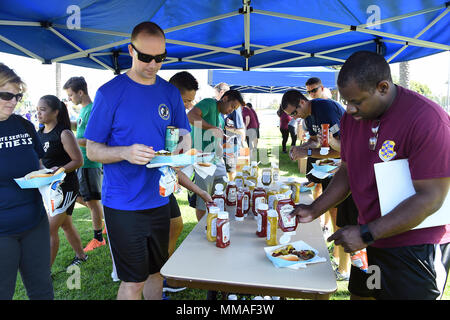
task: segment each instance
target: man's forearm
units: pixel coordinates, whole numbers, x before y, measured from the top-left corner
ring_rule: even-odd
[[[326,190],[322,194],[322,195],[313,202],[314,210],[320,215],[325,212],[332,208],[336,207],[339,203],[345,200],[350,193],[350,187],[349,185],[346,164],[342,164],[341,166],[335,174],[332,179]]]
[[[433,179],[432,183],[427,187],[417,190],[417,182],[414,182],[416,190],[416,193],[402,202],[389,213],[369,223],[368,226],[375,240],[390,237],[410,230],[418,225],[429,216],[438,210],[441,206],[447,194],[450,178],[443,178],[441,179]]]
[[[99,162],[104,164],[108,164],[118,162],[125,160],[124,154],[128,148],[124,146],[111,147],[104,144],[95,142],[87,139],[86,147],[87,153],[87,157],[92,161]]]

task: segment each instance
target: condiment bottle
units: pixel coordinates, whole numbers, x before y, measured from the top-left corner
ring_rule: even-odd
[[[252,177],[256,179],[258,178],[258,165],[257,161],[253,161],[251,162],[250,171],[250,177]]]
[[[236,184],[234,181],[230,181],[227,185],[226,192],[226,199],[225,204],[228,206],[236,206],[236,193],[237,191]]]
[[[257,228],[256,235],[259,237],[267,237],[267,217],[268,205],[264,203],[259,203],[257,210]]]
[[[251,171],[251,167],[247,165],[248,166],[244,166],[242,170],[242,175],[244,179],[247,179],[251,174],[250,175]]]
[[[274,163],[272,163],[272,181],[275,183],[279,182],[280,178],[279,169],[278,164]]]
[[[242,188],[244,185],[244,181],[242,172],[237,172],[236,175],[235,179],[235,183],[237,188]]]
[[[207,240],[212,242],[216,241],[216,236],[217,230],[216,223],[219,211],[221,210],[218,207],[214,206],[209,208],[207,217],[206,228],[207,232],[206,234]]]
[[[274,210],[268,210],[267,215],[267,231],[266,244],[270,246],[278,245],[277,244],[277,237],[278,219],[278,215],[276,211]]]
[[[298,203],[300,199],[300,194],[301,184],[296,181],[295,178],[291,177],[289,178],[288,179],[287,184],[292,192],[291,195],[291,199],[295,202],[293,203]]]
[[[215,204],[220,210],[220,211],[224,211],[225,207],[225,197],[223,193],[223,185],[221,184],[216,184],[215,188],[215,192],[213,196],[212,197],[213,201]]]
[[[250,207],[251,193],[248,187],[244,187],[243,190],[244,194],[243,201],[243,207],[244,217],[247,217],[249,210],[250,212]]]
[[[290,190],[291,190],[290,186],[286,184],[282,184],[280,185],[279,186],[279,193],[283,193],[283,194]]]
[[[224,211],[220,211],[218,215],[216,222],[217,231],[216,236],[216,246],[220,248],[224,248],[230,245],[230,224],[228,214],[228,212]]]
[[[244,219],[244,211],[243,204],[244,196],[244,192],[242,188],[238,188],[237,195],[235,219],[237,221],[243,221]]]
[[[268,186],[272,183],[272,172],[271,168],[263,168],[262,170],[261,177],[261,181],[263,185]]]
[[[291,198],[291,191],[289,191],[282,195],[281,194],[282,199],[278,200],[275,208],[277,212],[279,217],[278,222],[280,228],[284,233],[284,239],[290,239],[290,236],[295,235],[298,222],[296,215],[293,217],[289,214],[294,210],[295,204]]]
[[[329,124],[321,124],[322,133],[322,137],[321,146],[324,147],[329,147]]]
[[[254,215],[255,219],[256,218],[257,212],[257,208],[259,203],[266,203],[266,193],[264,189],[261,184],[258,184],[258,185],[255,189],[252,196],[252,211]]]
[[[276,185],[271,185],[269,190],[267,193],[267,202],[270,210],[271,209],[275,209],[274,207],[274,203],[277,198],[276,195],[278,194],[278,190]]]

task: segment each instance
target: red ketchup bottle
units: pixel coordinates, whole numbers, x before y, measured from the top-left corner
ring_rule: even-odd
[[[228,212],[224,211],[220,212],[219,213],[216,222],[216,226],[217,230],[216,235],[216,246],[220,248],[224,248],[230,245],[230,224],[228,214]]]
[[[244,187],[243,191],[244,191],[243,205],[244,217],[247,217],[249,210],[250,212],[250,207],[251,193],[248,187]]]
[[[259,237],[267,237],[267,217],[268,205],[264,203],[259,203],[257,209],[257,214],[258,212],[257,219],[257,228],[256,235]]]
[[[215,188],[215,192],[212,198],[217,207],[219,207],[220,211],[224,211],[225,209],[225,197],[223,191],[223,185],[221,184],[216,184]]]
[[[236,206],[236,195],[237,191],[236,184],[234,181],[230,181],[227,185],[226,190],[226,199],[225,204],[228,206]]]
[[[279,220],[278,218],[279,227],[284,233],[288,237],[296,234],[296,230],[298,223],[297,216],[291,217],[290,213],[294,210],[295,204],[290,196],[293,191],[289,190],[283,196],[283,198],[278,201],[276,208],[275,208],[278,214]]]
[[[329,124],[321,124],[322,133],[322,137],[321,146],[324,147],[329,147]]]
[[[237,197],[236,203],[235,221],[243,221],[244,219],[244,206],[243,208],[244,193],[242,188],[238,188],[237,194],[236,199]]]
[[[252,210],[255,218],[256,220],[257,214],[257,205],[260,203],[266,203],[266,193],[261,183],[260,185],[260,182],[253,192],[252,199]]]

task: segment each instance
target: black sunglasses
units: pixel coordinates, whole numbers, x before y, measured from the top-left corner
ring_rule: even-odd
[[[320,86],[318,87],[317,87],[313,89],[307,91],[308,95],[309,94],[317,92],[317,90],[321,88]]]
[[[7,101],[9,101],[14,98],[16,98],[16,101],[19,102],[21,101],[23,97],[23,93],[14,94],[9,92],[0,92],[0,99]]]
[[[156,63],[160,63],[164,61],[165,60],[167,55],[167,51],[165,50],[166,51],[162,54],[157,55],[153,56],[154,55],[145,54],[141,52],[131,43],[130,43],[133,49],[137,52],[137,59],[145,63],[149,63],[154,59]]]

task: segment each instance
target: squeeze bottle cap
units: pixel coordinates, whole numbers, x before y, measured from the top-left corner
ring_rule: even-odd
[[[218,213],[218,218],[221,219],[228,219],[229,217],[229,215],[227,211],[222,211]]]
[[[214,206],[209,208],[209,213],[217,214],[221,211],[220,210],[218,207]]]
[[[268,216],[271,217],[278,217],[278,214],[276,210],[270,209],[268,212]]]
[[[268,210],[268,204],[264,203],[258,203],[257,210],[259,209],[260,210]]]

